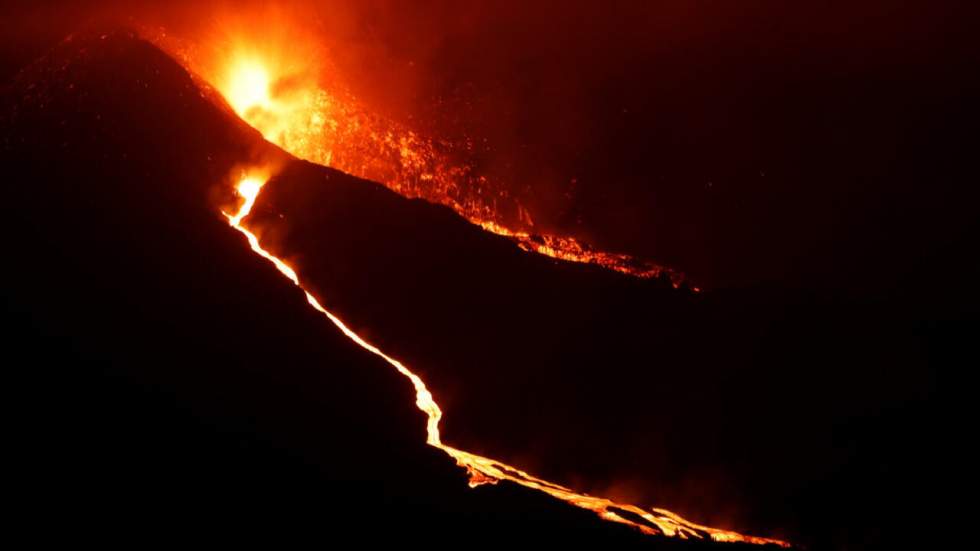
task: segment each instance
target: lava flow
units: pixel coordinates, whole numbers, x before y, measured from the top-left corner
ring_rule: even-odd
[[[342,320],[325,308],[317,298],[303,288],[295,270],[283,261],[262,248],[256,235],[244,226],[244,219],[249,215],[266,180],[264,176],[252,174],[241,177],[236,189],[243,201],[235,214],[224,213],[230,225],[245,236],[252,250],[275,265],[277,269],[303,291],[310,305],[324,315],[344,334],[359,346],[384,360],[411,381],[416,393],[416,405],[427,417],[427,444],[443,451],[453,458],[457,464],[468,472],[471,487],[503,481],[509,481],[547,494],[576,506],[595,512],[603,519],[631,526],[647,534],[703,539],[707,538],[720,542],[739,542],[757,544],[771,544],[789,548],[789,543],[774,539],[749,536],[696,524],[666,510],[657,508],[645,509],[635,505],[617,503],[608,499],[581,494],[570,489],[535,477],[521,470],[492,459],[467,452],[442,443],[439,427],[442,411],[422,379],[399,361],[391,357],[350,329]]]
[[[325,67],[303,65],[318,55],[301,55],[294,50],[305,41],[290,40],[287,46],[256,48],[253,41],[234,36],[221,41],[222,49],[214,56],[202,56],[209,64],[187,53],[177,55],[219,90],[235,112],[270,140],[298,157],[381,183],[406,197],[416,197],[448,206],[475,225],[516,242],[522,249],[562,260],[593,264],[638,277],[668,277],[678,287],[683,278],[676,272],[625,255],[597,251],[569,237],[534,234],[532,216],[507,192],[477,174],[454,154],[469,147],[426,138],[407,128],[366,110],[359,100],[334,81],[329,94],[322,83]],[[618,503],[608,499],[586,495],[533,476],[517,468],[449,446],[442,441],[439,428],[442,411],[422,379],[402,363],[355,333],[303,287],[295,270],[262,247],[258,239],[244,224],[269,174],[254,172],[243,175],[235,188],[243,201],[235,214],[224,213],[230,225],[243,234],[254,252],[273,263],[278,270],[304,291],[308,302],[356,344],[382,359],[411,381],[416,393],[416,406],[427,415],[427,444],[445,452],[468,473],[471,487],[507,481],[541,492],[595,513],[604,519],[636,528],[644,533],[727,542],[740,542],[789,546],[783,541],[749,536],[696,524],[665,510]]]

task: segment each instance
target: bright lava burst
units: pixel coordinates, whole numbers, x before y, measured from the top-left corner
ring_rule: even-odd
[[[294,269],[264,249],[255,235],[242,224],[250,213],[266,180],[250,174],[241,178],[236,188],[243,201],[236,214],[224,213],[230,225],[245,236],[252,250],[275,265],[278,270],[304,291],[309,304],[324,315],[344,334],[362,348],[381,358],[412,382],[416,395],[416,407],[427,415],[427,444],[443,451],[453,458],[457,465],[468,471],[470,487],[506,480],[528,488],[540,491],[571,504],[594,512],[603,519],[631,526],[647,534],[703,539],[707,538],[720,542],[740,542],[756,544],[771,544],[789,548],[789,543],[774,539],[747,536],[731,531],[716,529],[690,522],[667,510],[654,508],[648,510],[635,505],[617,503],[608,499],[581,494],[570,489],[535,477],[521,470],[492,459],[454,448],[442,442],[439,427],[442,411],[422,379],[399,361],[391,357],[350,329],[342,320],[322,306],[319,300],[303,288]]]
[[[509,238],[524,250],[566,261],[595,264],[614,271],[642,278],[667,277],[678,288],[684,279],[681,273],[648,261],[622,254],[597,250],[571,237],[543,234],[533,231],[534,223],[529,212],[502,186],[490,181],[456,158],[472,149],[473,143],[456,144],[428,138],[400,124],[369,112],[356,97],[336,86],[329,92],[309,74],[309,69],[286,68],[291,64],[267,54],[245,50],[235,54],[210,76],[236,113],[263,134],[265,138],[298,157],[382,184],[405,197],[418,198],[450,207],[465,219],[489,232]]]

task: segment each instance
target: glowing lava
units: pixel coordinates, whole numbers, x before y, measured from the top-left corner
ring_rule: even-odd
[[[253,61],[241,60],[232,72],[233,76],[230,80],[225,95],[231,105],[241,116],[254,108],[261,108],[268,109],[271,105],[271,99],[269,95],[269,75],[261,64]]]
[[[667,277],[677,288],[685,278],[681,273],[648,261],[627,255],[596,250],[571,237],[542,234],[533,230],[534,223],[530,214],[506,186],[489,180],[460,159],[465,159],[474,147],[473,142],[456,143],[428,138],[394,121],[374,114],[334,79],[326,90],[320,74],[336,72],[311,52],[295,52],[297,45],[287,48],[279,44],[256,48],[244,38],[228,40],[231,53],[216,54],[219,59],[205,63],[195,62],[194,56],[186,53],[178,55],[218,89],[238,115],[262,133],[265,138],[298,157],[382,184],[405,197],[423,199],[450,207],[464,218],[487,231],[509,238],[524,250],[566,261],[594,264],[622,273],[643,278]]]
[[[527,210],[502,186],[496,185],[457,160],[473,147],[471,143],[455,144],[424,137],[408,128],[368,111],[357,98],[332,81],[329,94],[321,80],[326,72],[322,58],[311,51],[296,51],[311,43],[291,35],[285,40],[270,39],[257,49],[254,34],[234,33],[215,42],[222,45],[213,56],[196,57],[186,52],[176,54],[220,91],[233,109],[265,137],[296,156],[386,185],[402,195],[448,206],[475,225],[516,242],[522,249],[562,260],[594,264],[637,277],[668,277],[679,286],[681,275],[654,264],[624,255],[597,251],[569,237],[532,233],[533,222]],[[414,385],[417,406],[426,416],[427,444],[445,452],[468,473],[470,487],[507,481],[541,492],[595,513],[603,519],[634,527],[644,533],[727,542],[767,544],[789,547],[784,541],[749,536],[696,524],[665,510],[618,503],[608,499],[586,495],[533,476],[515,467],[449,446],[442,441],[439,425],[443,413],[422,379],[402,363],[355,333],[303,288],[295,269],[265,250],[245,223],[269,174],[256,172],[242,176],[235,188],[243,200],[235,214],[224,213],[230,225],[243,234],[254,252],[266,259],[303,291],[309,304],[360,347],[384,360]]]
[[[772,544],[789,548],[787,543],[779,540],[748,536],[731,531],[716,529],[690,522],[667,510],[654,508],[648,510],[634,505],[616,503],[608,499],[586,495],[535,477],[521,470],[492,459],[454,448],[442,442],[439,429],[442,411],[422,379],[404,365],[361,337],[345,325],[342,320],[322,306],[319,300],[303,288],[295,271],[287,264],[264,249],[255,235],[243,225],[244,219],[249,215],[266,180],[263,176],[252,174],[241,177],[236,189],[243,201],[235,214],[224,213],[230,225],[243,234],[254,252],[273,263],[278,270],[304,291],[309,304],[324,315],[344,334],[362,348],[381,358],[412,382],[416,395],[416,405],[427,417],[427,444],[443,451],[455,460],[456,464],[468,472],[471,487],[505,480],[548,494],[571,504],[594,512],[604,519],[634,527],[647,534],[703,539],[707,538],[720,542],[740,542],[758,544]]]

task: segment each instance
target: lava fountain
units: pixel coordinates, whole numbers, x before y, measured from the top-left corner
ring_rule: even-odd
[[[479,174],[465,159],[474,146],[470,138],[458,143],[425,136],[406,126],[372,111],[344,85],[337,69],[320,52],[310,49],[312,40],[288,39],[288,47],[275,38],[259,39],[244,31],[224,29],[211,43],[220,45],[206,53],[176,44],[158,32],[148,32],[154,42],[173,53],[206,82],[216,87],[234,111],[267,139],[297,157],[382,184],[405,197],[422,199],[451,208],[466,220],[492,233],[509,238],[523,250],[566,261],[592,264],[640,278],[667,278],[678,288],[685,279],[682,273],[627,254],[601,251],[571,237],[537,232],[530,212],[504,186]],[[689,288],[696,292],[700,289],[688,283]]]

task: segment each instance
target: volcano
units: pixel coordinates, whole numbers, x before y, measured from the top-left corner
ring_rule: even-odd
[[[736,544],[654,537],[508,481],[469,489],[466,473],[430,446],[412,387],[387,364],[326,323],[300,290],[252,251],[223,215],[242,203],[234,186],[256,166],[269,171],[245,224],[268,252],[293,266],[304,288],[360,336],[413,368],[443,407],[442,438],[453,446],[523,468],[581,492],[661,506],[708,525],[782,538],[820,531],[834,505],[848,512],[841,489],[863,480],[880,500],[897,491],[876,468],[899,453],[887,443],[869,450],[837,439],[841,422],[856,434],[902,432],[939,439],[925,405],[931,388],[928,352],[914,323],[896,311],[870,304],[843,304],[767,288],[698,293],[667,278],[639,278],[600,267],[531,254],[507,238],[488,233],[444,206],[401,196],[384,186],[290,156],[240,119],[216,92],[162,51],[129,31],[114,29],[74,35],[18,74],[3,93],[2,141],[6,169],[2,218],[8,260],[3,283],[9,357],[23,380],[23,508],[44,511],[31,521],[81,531],[229,535],[393,542],[415,541],[446,548],[478,537],[484,543],[733,548]],[[904,450],[894,469],[909,471],[929,453]],[[862,410],[868,400],[894,408],[886,417]],[[907,480],[903,492],[928,495]],[[890,518],[898,502],[875,513]]]
[[[18,356],[45,369],[42,376],[32,370],[29,385],[42,399],[31,406],[45,459],[38,498],[51,491],[69,497],[50,513],[97,530],[101,519],[157,531],[172,523],[182,527],[239,525],[290,527],[312,534],[327,517],[332,538],[384,529],[383,537],[423,537],[437,545],[492,524],[496,535],[538,533],[553,538],[637,541],[639,533],[603,523],[589,514],[506,485],[471,494],[463,474],[422,443],[426,440],[410,387],[337,332],[330,331],[293,286],[254,256],[220,216],[218,205],[229,201],[229,175],[248,164],[294,163],[196,85],[186,71],[157,49],[126,31],[72,37],[18,76],[4,118],[6,163],[21,184],[8,188],[4,228],[19,236],[10,256],[27,269],[5,273],[7,319],[16,322]],[[363,185],[340,173],[323,169],[343,187]],[[451,528],[434,536],[426,531],[434,520]]]

